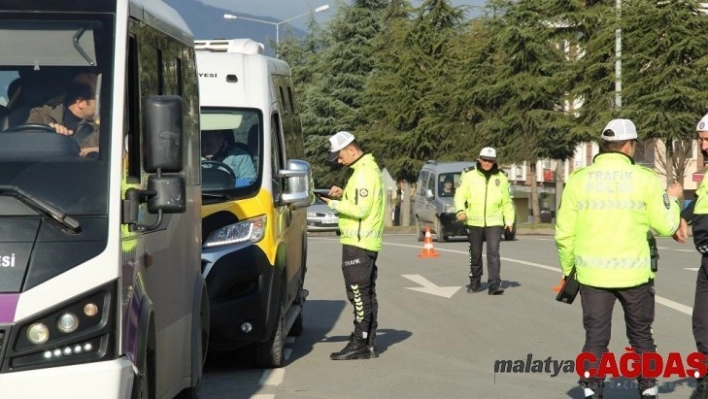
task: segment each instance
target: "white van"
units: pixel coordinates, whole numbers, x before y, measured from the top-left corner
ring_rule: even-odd
[[[304,160],[304,140],[289,66],[286,62],[263,55],[263,45],[248,39],[195,41],[201,110],[202,155],[211,157],[202,159],[202,265],[211,304],[210,350],[230,350],[248,344],[255,344],[255,366],[270,368],[284,365],[283,347],[286,334],[299,335],[303,328],[303,306],[307,292],[304,288],[307,237],[306,209],[314,199],[310,166]]]

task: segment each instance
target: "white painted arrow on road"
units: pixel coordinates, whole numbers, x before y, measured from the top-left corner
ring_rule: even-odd
[[[421,285],[423,287],[405,287],[411,290],[425,293],[443,297],[447,298],[451,298],[461,287],[441,287],[436,285],[422,276],[420,275],[402,275],[403,277],[408,279],[416,283]]]
[[[684,268],[684,270],[694,271],[698,271],[700,269],[698,268]]]

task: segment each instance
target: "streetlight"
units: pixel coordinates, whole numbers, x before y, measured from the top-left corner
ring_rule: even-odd
[[[303,13],[278,22],[275,22],[258,19],[247,17],[239,16],[231,14],[224,14],[223,18],[227,20],[234,20],[238,19],[247,21],[256,22],[272,25],[276,26],[276,59],[278,56],[279,32],[280,25],[310,14],[312,13],[316,13],[325,11],[329,9],[329,4],[325,4],[317,8],[310,12]]]

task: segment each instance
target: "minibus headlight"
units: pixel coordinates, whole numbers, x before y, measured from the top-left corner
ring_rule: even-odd
[[[30,343],[37,345],[42,344],[48,341],[49,337],[49,330],[45,324],[41,323],[33,323],[27,330],[27,338]]]
[[[62,314],[59,318],[57,323],[57,327],[61,332],[66,333],[70,333],[76,330],[79,326],[79,320],[77,316],[72,313],[67,312],[67,313]]]
[[[264,214],[263,215],[219,228],[211,232],[203,244],[204,247],[213,247],[232,244],[249,241],[253,243],[256,243],[262,240],[265,234],[266,218]]]
[[[2,372],[12,372],[85,363],[109,359],[115,357],[115,344],[114,319],[115,307],[114,298],[118,281],[113,281],[105,285],[45,311],[14,327],[10,344],[4,356],[10,361],[4,364]]]

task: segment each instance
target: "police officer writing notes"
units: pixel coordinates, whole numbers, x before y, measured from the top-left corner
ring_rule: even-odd
[[[321,198],[332,209],[338,211],[342,250],[342,269],[348,298],[354,309],[354,330],[347,345],[341,351],[330,354],[330,358],[334,360],[367,359],[378,356],[375,344],[378,306],[376,291],[377,268],[376,261],[382,246],[385,206],[382,174],[373,156],[364,153],[351,133],[342,131],[330,137],[330,160],[354,169],[344,189],[336,186],[332,187],[329,194],[340,199]]]
[[[600,153],[594,159],[592,165],[575,171],[567,180],[556,222],[555,239],[563,273],[567,277],[575,266],[580,289],[584,326],[586,334],[583,352],[592,352],[599,361],[603,353],[607,352],[611,334],[612,311],[616,299],[620,300],[625,316],[627,335],[630,344],[637,353],[655,352],[655,345],[651,328],[654,318],[654,274],[652,270],[647,234],[650,229],[663,236],[672,236],[679,228],[679,208],[678,199],[683,193],[682,186],[675,184],[665,191],[654,171],[634,164],[633,158],[637,139],[636,127],[629,119],[616,119],[609,122],[601,134]],[[591,377],[579,380],[587,398],[601,398],[605,381]],[[656,398],[659,391],[655,379],[645,379],[639,376],[639,392],[642,398]],[[584,367],[597,367],[598,362]]]
[[[510,195],[509,184],[505,173],[499,169],[496,163],[496,150],[490,147],[486,147],[481,150],[478,162],[478,166],[465,169],[462,174],[460,184],[454,196],[454,202],[457,220],[465,223],[467,227],[470,257],[470,271],[469,275],[470,283],[467,287],[467,293],[481,291],[481,280],[483,273],[482,255],[483,241],[486,240],[487,250],[488,280],[489,284],[488,291],[490,295],[501,295],[505,290],[501,287],[499,247],[503,228],[511,231],[516,213]]]
[[[692,224],[693,238],[696,249],[701,255],[701,266],[698,271],[697,275],[692,320],[693,333],[698,352],[708,355],[708,176],[708,171],[704,176],[696,192],[696,199],[682,213],[681,227],[674,237],[678,242],[684,242],[687,237],[687,224]],[[699,122],[696,128],[698,136],[698,143],[704,156],[708,158],[708,113]],[[699,378],[696,388],[690,399],[708,399],[708,378]]]

